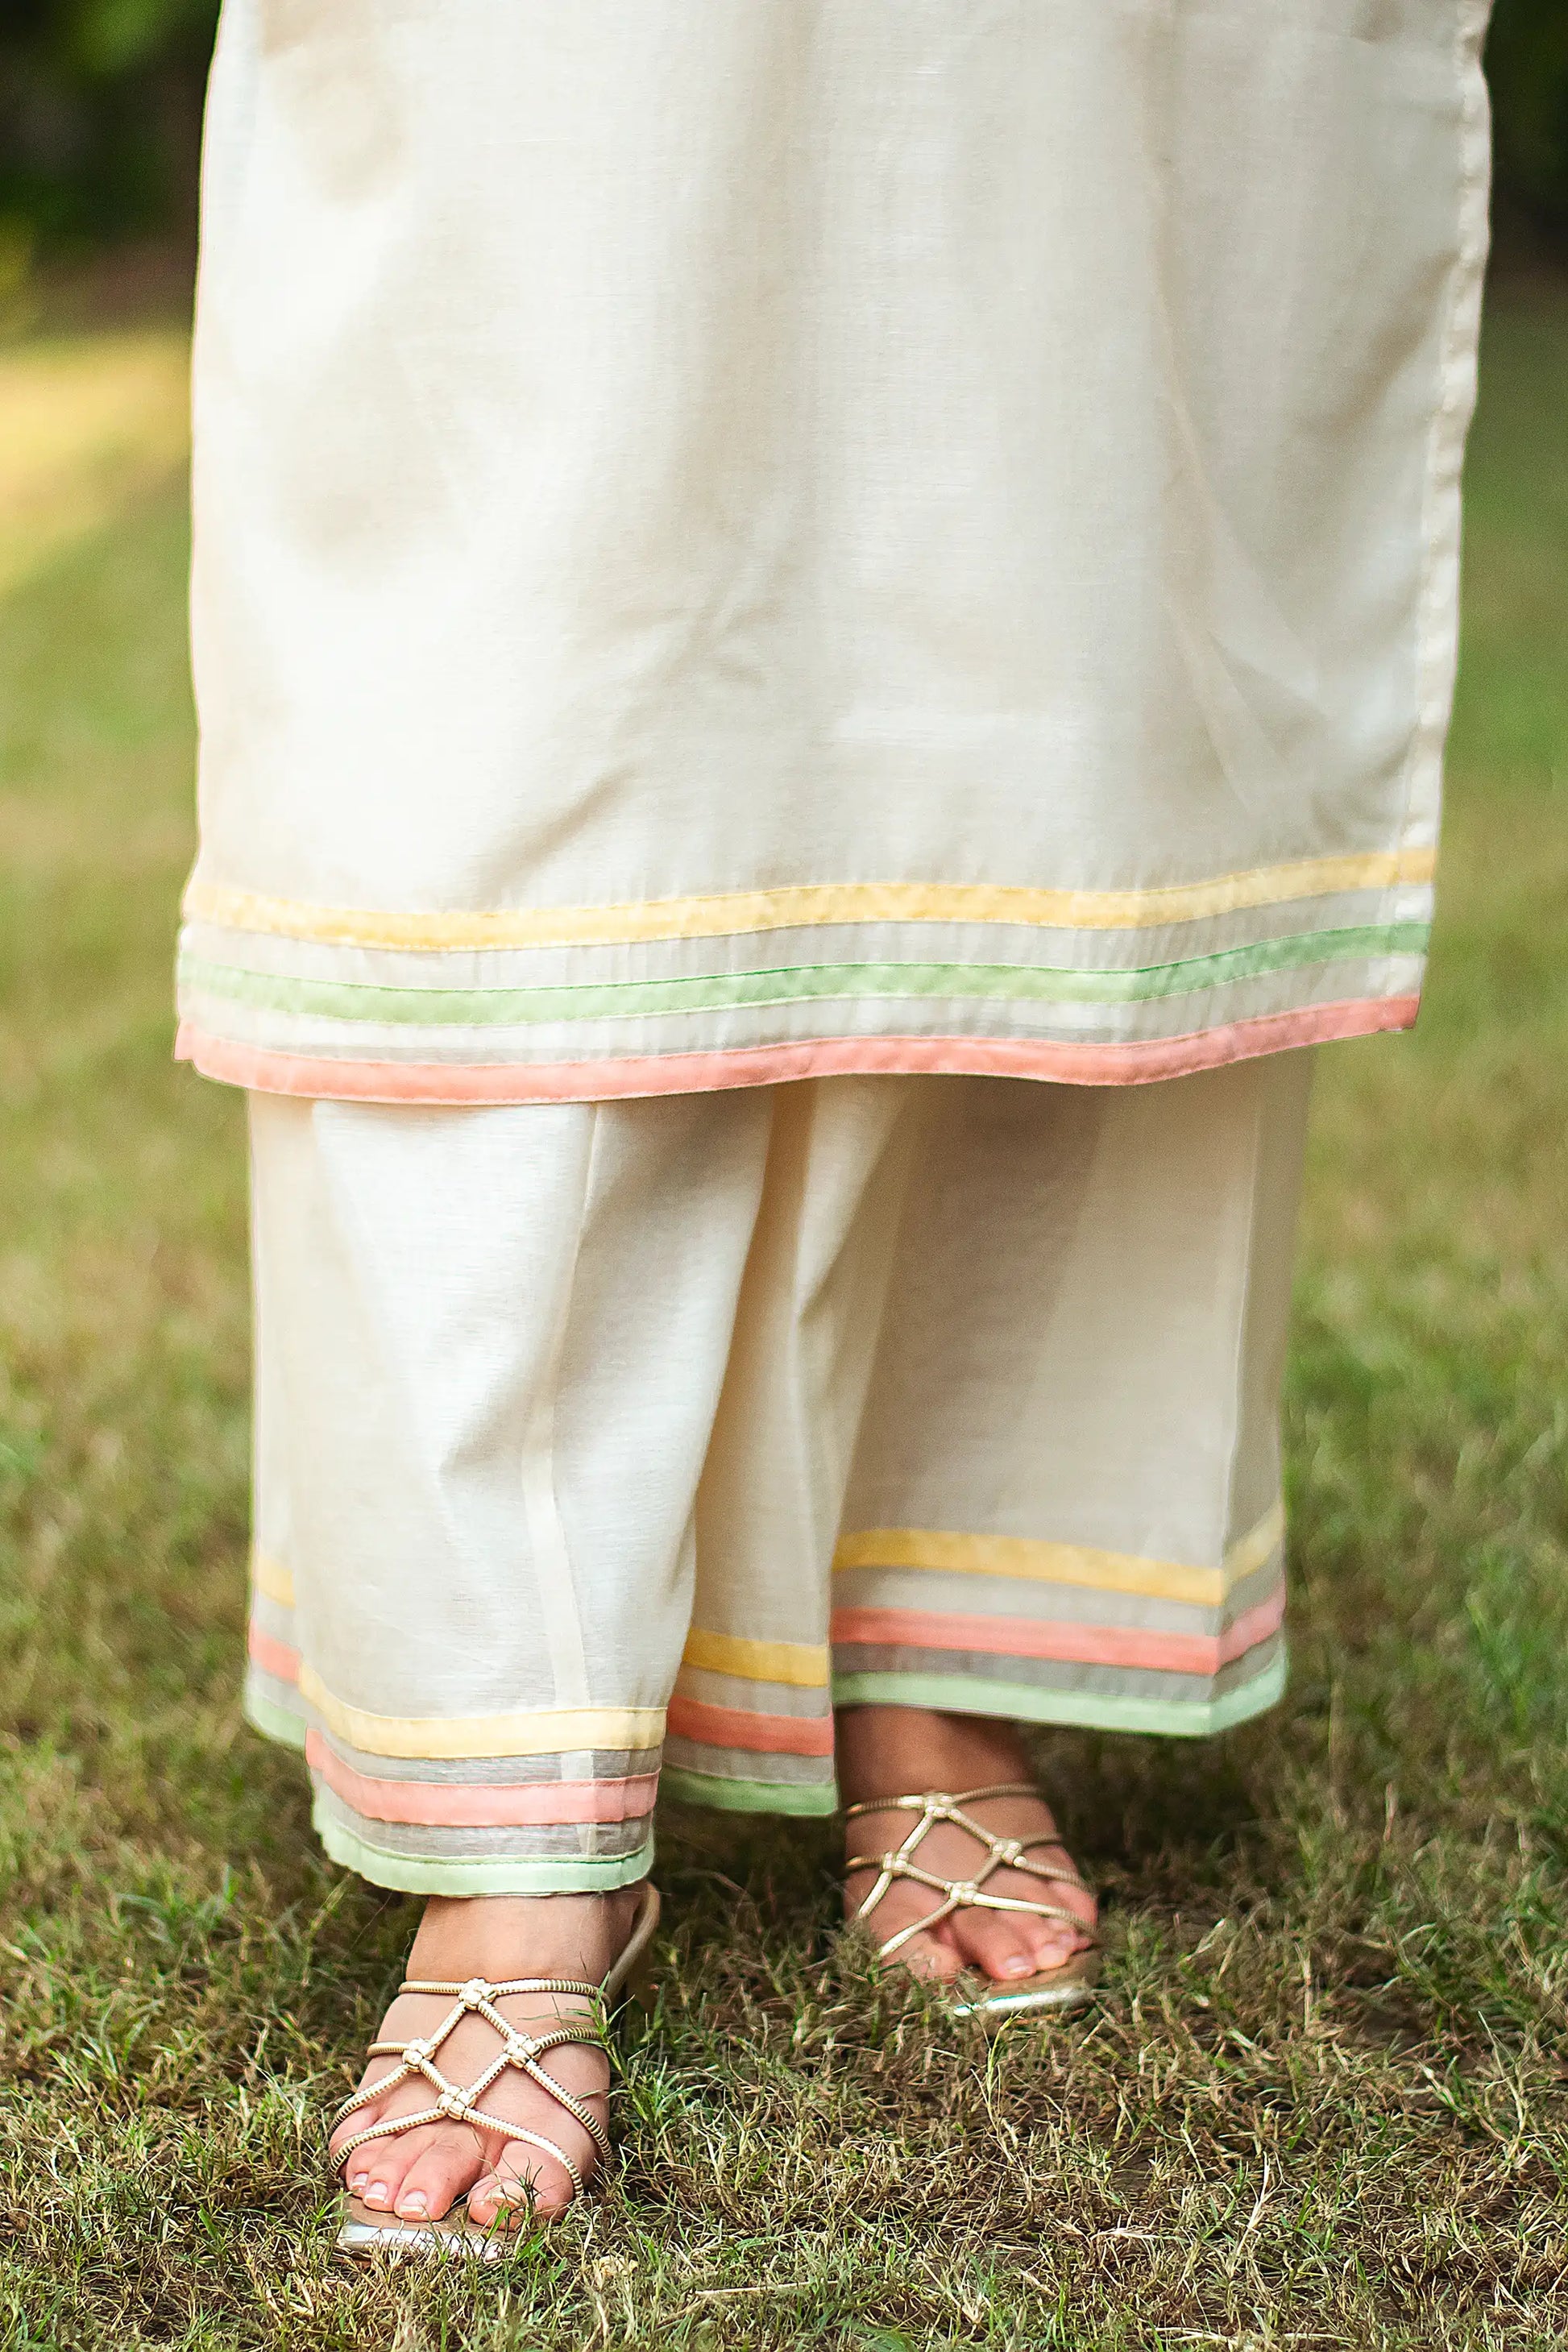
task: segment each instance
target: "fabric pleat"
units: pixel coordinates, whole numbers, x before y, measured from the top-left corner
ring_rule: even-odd
[[[620,1103],[442,1109],[252,1097],[258,1418],[248,1710],[260,1727],[303,1748],[328,1852],[382,1885],[459,1894],[606,1889],[647,1873],[658,1790],[724,1808],[806,1815],[835,1808],[835,1707],[874,1701],[1144,1733],[1212,1733],[1268,1705],[1283,1685],[1285,1586],[1277,1420],[1310,1056],[1284,1055],[1135,1090],[1091,1090],[977,1078],[858,1078]]]

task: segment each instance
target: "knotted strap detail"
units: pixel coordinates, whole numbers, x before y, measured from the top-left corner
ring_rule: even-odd
[[[872,1868],[879,1875],[855,1914],[855,1924],[867,1920],[898,1880],[911,1880],[943,1897],[936,1908],[879,1945],[879,1958],[889,1960],[913,1937],[963,1909],[984,1908],[1063,1922],[1098,1946],[1098,1934],[1073,1912],[1056,1905],[987,1893],[986,1885],[1000,1869],[1026,1872],[1043,1881],[1092,1891],[1073,1867],[1037,1863],[1028,1857],[1028,1848],[1060,1844],[1055,1830],[1022,1839],[998,1837],[963,1808],[991,1798],[1039,1795],[1031,1784],[998,1784],[955,1794],[931,1791],[858,1803],[847,1809],[847,1819],[887,1811],[910,1811],[919,1816],[900,1847],[879,1856],[856,1856],[846,1864],[846,1873]],[[976,1839],[987,1851],[983,1867],[968,1880],[949,1880],[927,1871],[911,1859],[937,1822],[952,1822]]]
[[[565,2169],[576,2195],[584,2190],[581,2171],[563,2149],[546,2137],[485,2111],[479,2103],[509,2069],[514,2069],[546,2091],[587,2133],[603,2160],[611,2154],[608,2133],[591,2110],[538,2062],[548,2052],[571,2044],[606,2048],[604,2020],[582,2018],[538,2033],[517,2030],[494,2006],[498,2000],[530,1993],[585,1997],[602,2007],[604,1988],[588,1980],[528,1979],[494,1982],[478,1977],[462,1982],[405,1979],[400,1993],[453,1997],[453,2007],[433,2032],[404,2042],[378,2042],[370,2045],[370,2057],[395,2057],[398,2065],[344,2101],[331,2118],[331,2127],[417,2074],[428,2083],[436,2095],[434,2105],[380,2122],[345,2140],[335,2159],[338,2168],[363,2145],[444,2121],[460,2121],[508,2142],[526,2144],[552,2157]],[[481,2017],[500,2039],[500,2053],[466,2087],[451,2082],[436,2062],[443,2043],[469,2013]]]

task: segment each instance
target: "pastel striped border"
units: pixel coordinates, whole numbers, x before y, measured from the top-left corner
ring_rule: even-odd
[[[312,1813],[315,1831],[330,1858],[376,1885],[412,1894],[461,1896],[606,1892],[644,1879],[651,1872],[655,1848],[651,1832],[631,1854],[619,1857],[579,1856],[527,1857],[489,1860],[436,1859],[387,1851],[349,1827],[318,1801]]]
[[[838,883],[574,908],[404,912],[313,904],[192,880],[184,898],[186,918],[213,926],[352,946],[435,950],[461,948],[591,945],[683,939],[824,925],[907,922],[1014,924],[1066,929],[1139,929],[1342,892],[1430,883],[1436,873],[1436,849],[1416,847],[1299,860],[1191,883],[1113,891],[970,884]]]
[[[1142,1003],[1223,988],[1289,970],[1426,951],[1431,928],[1423,921],[1305,931],[1148,966],[1105,968],[965,961],[837,961],[637,981],[586,982],[548,986],[412,987],[265,972],[181,954],[179,979],[192,992],[269,1011],[351,1022],[453,1027],[521,1026],[689,1015],[700,1012],[766,1009],[841,998],[862,1002],[905,999],[1058,1003]]]
[[[429,1718],[381,1716],[353,1707],[332,1694],[299,1654],[253,1623],[248,1631],[248,1654],[264,1671],[294,1686],[328,1728],[364,1753],[412,1760],[435,1760],[581,1752],[586,1750],[648,1750],[662,1745],[666,1711],[658,1708],[597,1708],[541,1711],[495,1716]]]
[[[405,1892],[458,1896],[608,1891],[647,1875],[655,1851],[651,1831],[632,1854],[621,1857],[584,1856],[526,1857],[500,1860],[415,1858],[384,1851],[353,1831],[318,1801],[312,1811],[315,1829],[330,1858],[376,1885]],[[251,1679],[244,1694],[245,1715],[261,1735],[295,1750],[306,1749],[310,1730],[299,1717],[274,1705]]]
[[[1051,1690],[1003,1679],[983,1680],[962,1675],[885,1673],[850,1674],[835,1679],[834,1693],[837,1704],[900,1705],[1108,1732],[1181,1737],[1212,1737],[1268,1709],[1282,1696],[1288,1675],[1288,1660],[1282,1641],[1277,1654],[1259,1670],[1215,1700],[1165,1700],[1076,1691]]]
[[[995,1654],[1016,1658],[1211,1676],[1277,1632],[1285,1618],[1285,1597],[1282,1591],[1246,1612],[1218,1636],[1152,1632],[1026,1619],[973,1616],[897,1609],[855,1608],[834,1611],[832,1627],[835,1646],[926,1649],[952,1654]]]
[[[813,1820],[839,1810],[839,1790],[833,1780],[737,1780],[727,1773],[694,1771],[681,1764],[666,1764],[660,1776],[660,1790],[685,1804],[709,1804],[723,1813],[782,1813]],[[309,1735],[300,1717],[275,1706],[251,1678],[245,1693],[245,1712],[263,1738],[302,1751]],[[483,1894],[502,1889],[458,1889],[452,1885],[449,1894]]]
[[[1093,1085],[1149,1083],[1289,1048],[1409,1028],[1418,1014],[1417,994],[1339,1002],[1235,1022],[1171,1038],[1107,1044],[938,1036],[863,1036],[580,1062],[425,1064],[303,1055],[221,1039],[186,1021],[179,1029],[174,1053],[207,1076],[254,1090],[322,1098],[404,1103],[491,1104],[619,1099],[773,1084],[832,1075],[917,1074],[985,1075]]]
[[[854,1531],[841,1538],[833,1561],[836,1573],[862,1569],[902,1570],[978,1575],[1113,1591],[1217,1609],[1232,1590],[1268,1560],[1286,1533],[1284,1504],[1280,1500],[1229,1549],[1220,1568],[1213,1569],[1056,1541],[918,1528],[875,1528]]]
[[[447,1784],[374,1779],[344,1764],[313,1727],[306,1731],[306,1762],[347,1806],[364,1818],[405,1825],[487,1828],[616,1823],[641,1818],[653,1811],[658,1783],[658,1773],[599,1781],[562,1781],[519,1785]]]

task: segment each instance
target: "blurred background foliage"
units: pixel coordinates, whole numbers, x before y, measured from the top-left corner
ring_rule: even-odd
[[[218,0],[0,0],[0,277],[25,273],[34,258],[132,237],[191,235],[194,224],[203,84]],[[1499,0],[1487,53],[1496,115],[1499,208],[1502,226],[1535,230],[1568,250],[1568,0]]]
[[[1494,108],[1498,192],[1506,226],[1510,212],[1549,231],[1562,248],[1568,249],[1568,0],[1499,0],[1488,44],[1487,61]]]
[[[205,76],[217,15],[217,0],[0,0],[0,279],[23,275],[33,260],[126,239],[193,235]]]

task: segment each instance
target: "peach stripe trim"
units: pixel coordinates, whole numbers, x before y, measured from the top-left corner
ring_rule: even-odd
[[[761,1752],[809,1756],[831,1756],[834,1749],[834,1727],[831,1716],[811,1718],[763,1714],[699,1702],[679,1694],[671,1698],[667,1712],[668,1733],[708,1746]]]
[[[590,1749],[646,1750],[661,1745],[665,1711],[658,1708],[596,1708],[537,1711],[489,1717],[410,1718],[384,1716],[353,1707],[331,1694],[299,1654],[253,1623],[248,1632],[249,1654],[264,1670],[295,1685],[331,1731],[365,1752],[415,1761],[552,1754]]]
[[[622,1780],[552,1782],[528,1785],[437,1784],[371,1779],[353,1769],[338,1759],[314,1727],[307,1732],[306,1760],[333,1791],[357,1813],[373,1820],[413,1825],[480,1827],[613,1823],[640,1818],[653,1811],[658,1787],[658,1774],[639,1775]]]
[[[189,920],[327,943],[415,950],[603,944],[719,936],[810,926],[918,921],[1000,923],[1068,929],[1139,929],[1353,890],[1429,883],[1436,872],[1436,849],[1421,847],[1300,860],[1195,882],[1126,891],[933,883],[827,884],[582,907],[425,912],[357,908],[302,902],[194,881],[185,891],[184,912]]]
[[[1284,1503],[1277,1502],[1257,1525],[1230,1548],[1221,1567],[1215,1569],[1052,1541],[921,1528],[885,1528],[856,1531],[841,1538],[835,1556],[836,1573],[857,1569],[908,1570],[987,1576],[1129,1593],[1212,1608],[1221,1606],[1231,1590],[1267,1561],[1285,1536]]]
[[[252,1622],[247,1630],[247,1653],[253,1662],[277,1679],[290,1685],[298,1685],[301,1662],[298,1652],[265,1632],[259,1625]]]
[[[304,1056],[223,1040],[183,1023],[174,1053],[210,1076],[255,1090],[331,1099],[458,1104],[602,1100],[717,1090],[836,1075],[911,1074],[990,1075],[1100,1086],[1151,1082],[1292,1047],[1411,1027],[1420,1001],[1412,995],[1339,1003],[1248,1019],[1175,1038],[1108,1045],[949,1037],[864,1037],[613,1059],[594,1063],[426,1065]]]
[[[1281,1591],[1242,1615],[1218,1638],[1026,1620],[953,1615],[903,1610],[852,1609],[834,1611],[831,1628],[835,1643],[992,1654],[1066,1663],[1211,1675],[1277,1631],[1283,1620],[1286,1601]]]

